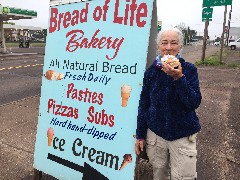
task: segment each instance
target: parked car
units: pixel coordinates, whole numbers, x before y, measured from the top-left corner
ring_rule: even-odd
[[[230,50],[234,50],[238,47],[240,47],[240,38],[234,41],[229,43],[228,46],[232,49]]]
[[[217,41],[215,42],[214,43],[215,46],[221,45],[220,41]]]
[[[32,42],[33,41],[36,41],[36,38],[35,37],[31,37]]]

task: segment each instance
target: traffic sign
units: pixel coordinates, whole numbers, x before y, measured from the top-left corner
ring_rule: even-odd
[[[202,10],[202,21],[207,21],[205,20],[209,21],[213,19],[212,18],[213,8],[205,8],[203,9]]]
[[[232,0],[203,0],[203,7],[219,6],[228,5],[232,5]]]

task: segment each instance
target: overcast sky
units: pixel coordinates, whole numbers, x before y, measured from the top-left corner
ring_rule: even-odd
[[[162,23],[163,28],[171,26],[175,26],[181,23],[185,23],[185,25],[198,32],[198,35],[203,35],[204,29],[204,22],[202,22],[202,0],[157,0],[158,18]],[[34,10],[38,12],[38,17],[34,19],[30,20],[25,20],[13,21],[18,25],[29,25],[38,27],[47,28],[48,24],[49,10],[49,0],[0,0],[0,2],[3,6],[7,6]],[[213,7],[213,18],[209,25],[209,32],[210,38],[214,38],[215,36],[220,37],[222,33],[224,16],[224,6]],[[231,26],[234,27],[240,27],[240,0],[233,0],[233,8]],[[228,13],[230,9],[230,6],[228,6],[227,19],[228,17]]]

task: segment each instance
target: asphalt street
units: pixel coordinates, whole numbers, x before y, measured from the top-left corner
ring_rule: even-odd
[[[0,105],[10,102],[39,94],[40,94],[41,82],[43,63],[43,55],[35,54],[33,55],[25,54],[23,55],[11,55],[4,57],[0,57],[0,76],[1,84]]]

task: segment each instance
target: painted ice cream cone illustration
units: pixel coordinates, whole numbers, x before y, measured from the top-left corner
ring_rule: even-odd
[[[53,128],[49,127],[51,128],[48,128],[47,134],[48,140],[48,146],[51,146],[54,135],[54,131]]]
[[[119,170],[122,170],[127,164],[132,162],[132,158],[131,154],[126,154],[122,157],[124,158],[120,168]]]
[[[56,72],[53,70],[48,70],[45,75],[45,77],[49,80],[60,80],[64,78],[64,74]]]
[[[129,97],[130,97],[131,90],[132,90],[131,86],[125,84],[125,85],[122,86],[121,89],[122,105],[122,107],[126,107],[128,102]]]

